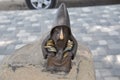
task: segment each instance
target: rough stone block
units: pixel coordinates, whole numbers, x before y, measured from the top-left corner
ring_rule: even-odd
[[[92,56],[90,50],[84,46],[79,43],[79,45],[76,57],[75,58],[72,62],[72,68],[69,74],[63,74],[62,72],[56,73],[51,74],[50,72],[45,72],[44,70],[44,66],[45,60],[44,62],[43,56],[41,50],[41,40],[38,40],[21,48],[17,50],[12,54],[8,56],[5,57],[1,64],[0,69],[0,80],[43,80],[41,79],[48,80],[95,80],[95,75],[93,63]]]

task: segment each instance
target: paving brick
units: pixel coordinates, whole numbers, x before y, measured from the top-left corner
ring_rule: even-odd
[[[120,70],[119,72],[120,69],[115,69],[117,68],[111,70],[112,72],[112,76],[119,77],[120,77]]]
[[[102,62],[103,66],[103,68],[108,69],[113,69],[111,68],[115,65],[113,63],[115,62],[109,62],[105,61],[107,62]]]
[[[100,71],[100,72],[103,78],[104,77],[112,76],[112,74],[111,69],[103,69],[101,70]]]
[[[118,77],[114,77],[110,76],[112,77],[105,77],[104,80],[120,80]]]
[[[82,37],[83,41],[92,41],[92,38],[90,37]]]
[[[107,40],[108,45],[117,44],[115,40]]]
[[[7,19],[5,20],[0,20],[0,24],[10,24],[11,22],[11,21]]]
[[[108,55],[104,57],[104,60],[110,63],[114,62],[114,60],[115,56],[113,55]]]
[[[105,48],[98,46],[100,47],[97,46],[93,51],[92,49],[93,54],[97,55],[98,56],[105,56],[107,54],[106,49],[103,49]]]
[[[87,12],[92,12],[91,9],[87,8],[83,8],[82,11],[86,13]]]
[[[97,77],[96,80],[104,80],[104,78],[102,77]]]
[[[99,40],[98,43],[99,41],[99,45],[107,45],[107,41],[105,40]]]
[[[120,44],[118,43],[114,44],[108,46],[110,50],[111,49],[120,49]]]
[[[15,27],[11,27],[6,30],[8,31],[15,31],[17,29]]]
[[[93,55],[94,57],[93,58],[95,63],[98,62],[102,63],[104,61],[104,57],[106,57],[102,55],[96,56],[98,55]]]
[[[30,33],[26,32],[26,30],[20,30],[18,34],[17,33],[17,37],[25,37],[30,36]]]
[[[116,55],[117,63],[120,64],[120,55]]]
[[[32,27],[36,27],[37,25],[37,27],[41,25],[37,23],[34,24],[32,24]]]
[[[108,49],[107,53],[111,55],[116,55],[120,54],[120,49],[119,48],[117,49]]]
[[[120,35],[120,33],[116,31],[112,31],[112,33],[110,30],[109,35]]]
[[[24,22],[20,21],[18,22],[17,23],[17,27],[19,25],[23,25],[23,23]]]
[[[94,62],[95,69],[102,69],[103,68],[103,64],[100,62],[96,62],[95,64]]]

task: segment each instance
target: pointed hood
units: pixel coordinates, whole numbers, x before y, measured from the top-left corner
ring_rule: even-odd
[[[58,9],[57,14],[55,18],[55,20],[53,24],[54,27],[64,25],[70,27],[70,22],[68,12],[66,7],[64,3],[62,3]]]

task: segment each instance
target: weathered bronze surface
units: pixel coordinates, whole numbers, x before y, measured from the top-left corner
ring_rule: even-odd
[[[53,25],[53,27],[50,32],[50,34],[46,37],[42,43],[42,50],[44,58],[45,59],[47,59],[47,63],[46,68],[48,71],[60,71],[69,72],[72,67],[71,64],[72,63],[71,60],[73,60],[76,54],[77,48],[77,42],[73,35],[72,34],[70,26],[70,22],[68,12],[66,7],[65,4],[61,4],[61,5],[58,10],[57,13],[57,15]]]

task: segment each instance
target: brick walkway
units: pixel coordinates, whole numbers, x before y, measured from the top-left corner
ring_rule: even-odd
[[[97,79],[98,80],[120,80],[120,5],[112,5],[108,6],[91,7],[79,8],[73,8],[69,9],[69,12],[71,21],[71,25],[72,31],[77,39],[79,41],[89,47],[93,54],[94,61]],[[0,61],[6,55],[7,55],[13,52],[14,50],[19,48],[26,44],[36,40],[37,39],[44,33],[48,32],[51,28],[52,21],[55,14],[56,10],[42,10],[38,11],[33,10],[29,11],[8,11],[10,12],[2,11],[0,13]]]

